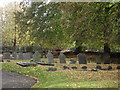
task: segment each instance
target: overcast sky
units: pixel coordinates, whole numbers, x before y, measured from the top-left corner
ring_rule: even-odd
[[[11,2],[20,2],[24,0],[0,0],[0,7],[4,7],[6,5]]]

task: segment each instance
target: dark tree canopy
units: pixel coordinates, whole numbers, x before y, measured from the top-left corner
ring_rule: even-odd
[[[43,48],[60,49],[68,47],[73,47],[81,49],[79,52],[83,50],[82,47],[87,47],[85,48],[90,49],[94,48],[95,50],[99,49],[104,49],[105,52],[110,52],[111,50],[109,49],[119,49],[120,51],[120,33],[118,27],[119,29],[119,14],[120,6],[119,2],[57,2],[59,3],[52,2],[48,4],[46,4],[42,2],[32,2],[31,7],[27,8],[25,8],[23,3],[20,4],[21,8],[21,9],[16,12],[15,13],[15,18],[16,22],[19,41],[17,45],[20,46],[26,45],[27,46],[32,46],[36,45],[41,47]]]

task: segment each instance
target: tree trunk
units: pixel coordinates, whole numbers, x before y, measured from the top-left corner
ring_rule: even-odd
[[[73,53],[78,54],[82,52],[82,46],[78,46],[75,50],[75,52]]]
[[[15,31],[13,44],[13,52],[16,52],[16,25],[15,27]]]
[[[104,46],[104,55],[103,56],[104,64],[110,64],[111,60],[110,62],[110,48],[108,43],[105,43]]]
[[[82,44],[80,39],[79,38],[78,40],[79,36],[76,41],[76,48],[74,52],[74,54],[78,54],[82,52],[82,45],[81,47]]]
[[[104,46],[104,53],[106,53],[110,54],[110,48],[108,43],[105,43]]]

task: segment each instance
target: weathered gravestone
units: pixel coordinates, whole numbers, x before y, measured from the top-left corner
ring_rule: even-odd
[[[33,58],[33,53],[32,52],[28,52],[30,53],[30,58]]]
[[[79,71],[87,71],[87,66],[82,66],[82,70]]]
[[[23,67],[32,66],[30,65],[35,65],[36,67],[37,64],[33,62],[17,62],[16,64],[21,66]]]
[[[17,53],[15,52],[12,53],[12,58],[15,59],[17,59]]]
[[[53,66],[55,65],[51,63],[47,63],[37,62],[37,64],[48,66]]]
[[[36,62],[41,62],[41,54],[37,51],[36,51],[33,56],[33,61]]]
[[[87,70],[87,66],[82,66],[82,70],[83,69]]]
[[[112,70],[112,66],[108,66],[107,70]]]
[[[87,64],[86,57],[87,56],[83,53],[79,53],[78,56],[79,65],[80,64]]]
[[[77,62],[73,59],[70,59],[70,64],[75,64]]]
[[[116,69],[120,69],[120,65],[119,67],[118,65]]]
[[[17,53],[17,60],[23,60],[23,53],[21,52],[19,53]]]
[[[77,66],[72,66],[71,68],[73,69],[77,69]]]
[[[30,60],[31,59],[30,54],[31,53],[23,53],[23,59],[26,60]]]
[[[8,59],[7,62],[10,62],[10,59]]]
[[[104,62],[104,64],[110,64],[110,55],[107,53],[106,52],[103,56]]]
[[[96,64],[101,64],[101,59],[98,55],[95,60],[96,62]]]
[[[67,69],[71,69],[67,66],[63,66],[63,70]]]
[[[5,52],[4,54],[3,52],[3,59],[11,59],[10,54],[9,52]]]
[[[0,62],[3,62],[2,57],[0,57]]]
[[[45,71],[56,71],[58,69],[54,67],[49,67],[51,68],[47,68],[49,69]]]
[[[67,57],[62,53],[60,53],[60,55],[58,57],[60,61],[60,63],[66,63],[65,57]]]
[[[91,69],[91,71],[99,71],[96,69]]]
[[[98,66],[97,64],[96,69],[101,70],[102,68],[99,64]]]
[[[51,52],[48,52],[46,56],[47,56],[48,60],[46,63],[54,63],[54,61],[53,56]]]

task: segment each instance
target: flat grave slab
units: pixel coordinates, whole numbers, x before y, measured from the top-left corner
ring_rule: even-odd
[[[38,65],[36,63],[32,62],[17,62],[16,64],[21,66],[24,67],[30,66],[33,65]]]
[[[37,64],[50,66],[54,66],[54,64],[41,62],[37,62]]]

